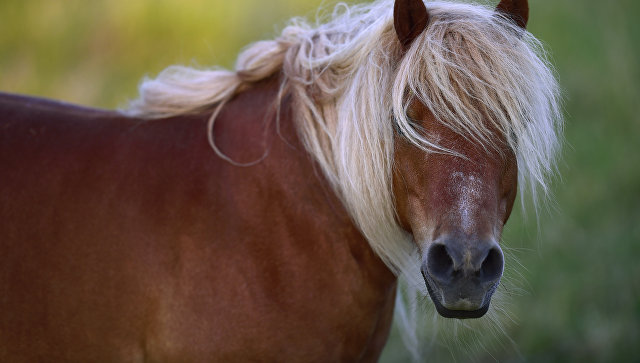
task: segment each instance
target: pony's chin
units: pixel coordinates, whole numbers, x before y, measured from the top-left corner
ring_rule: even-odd
[[[486,303],[478,309],[472,310],[455,310],[447,308],[442,305],[438,296],[434,292],[429,283],[430,282],[425,281],[426,285],[429,295],[435,306],[437,311],[441,316],[446,318],[465,319],[470,319],[479,318],[485,315],[489,309],[490,301],[490,296],[486,299]]]

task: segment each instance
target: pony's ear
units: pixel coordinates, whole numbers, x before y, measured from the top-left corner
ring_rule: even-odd
[[[405,51],[409,48],[414,39],[422,33],[427,26],[429,17],[427,10],[422,0],[396,0],[394,6],[394,27],[399,40],[402,46]]]
[[[502,0],[496,7],[496,11],[501,13],[505,15],[511,19],[519,26],[523,29],[526,29],[529,13],[528,0]]]

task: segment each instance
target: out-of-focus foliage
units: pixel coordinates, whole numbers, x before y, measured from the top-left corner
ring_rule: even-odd
[[[470,341],[464,336],[450,345],[432,344],[432,361],[582,361],[633,361],[640,357],[640,181],[640,23],[640,3],[632,0],[604,1],[532,0],[529,30],[546,42],[565,92],[566,140],[553,204],[537,219],[529,208],[526,219],[517,209],[506,228],[503,244],[514,258],[507,258],[507,276],[520,281],[522,293],[509,294],[509,312],[516,322],[504,321],[504,334],[480,334]],[[252,41],[273,37],[291,15],[314,16],[320,1],[282,0],[261,1],[251,0],[92,0],[5,0],[0,2],[0,90],[38,95],[99,107],[117,107],[136,95],[136,86],[143,75],[154,75],[168,65],[178,63],[202,66],[231,66],[240,48]],[[394,332],[382,360],[396,363],[409,359]],[[486,348],[466,349],[477,344]]]

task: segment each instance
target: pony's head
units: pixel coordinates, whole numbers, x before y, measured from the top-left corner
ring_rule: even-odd
[[[514,140],[518,121],[499,119],[517,107],[507,97],[501,98],[498,91],[492,99],[499,106],[497,112],[484,102],[482,93],[500,86],[500,76],[508,71],[495,69],[493,74],[483,74],[495,65],[490,49],[478,49],[472,40],[464,38],[464,32],[442,32],[439,23],[456,21],[455,17],[438,17],[430,25],[430,14],[421,0],[396,0],[394,10],[394,27],[407,63],[423,63],[427,76],[406,87],[403,104],[404,115],[400,115],[394,145],[393,191],[399,224],[411,234],[421,255],[421,270],[428,292],[440,315],[452,318],[477,318],[485,314],[503,273],[504,261],[499,242],[503,227],[510,215],[517,191],[518,167]],[[527,1],[503,1],[497,7],[495,16],[511,22],[513,33],[524,31],[528,17]],[[423,49],[428,42],[442,48],[434,59],[432,49]],[[508,42],[508,38],[486,33],[477,37],[495,36],[495,42]],[[428,144],[438,149],[425,151],[419,144]],[[447,97],[449,101],[439,105],[434,99]],[[456,91],[450,95],[439,94],[444,90]],[[434,26],[427,35],[422,35],[428,26]],[[472,86],[476,82],[486,86]]]

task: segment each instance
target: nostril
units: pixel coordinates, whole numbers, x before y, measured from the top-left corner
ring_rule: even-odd
[[[480,270],[480,277],[484,282],[488,281],[492,281],[498,279],[502,275],[503,267],[503,255],[498,247],[494,247],[489,250],[487,255],[482,263]]]
[[[428,270],[432,277],[444,282],[450,280],[453,274],[453,269],[454,263],[445,246],[441,244],[435,244],[429,248],[427,259],[427,264]]]

